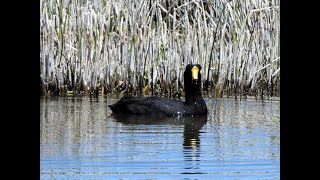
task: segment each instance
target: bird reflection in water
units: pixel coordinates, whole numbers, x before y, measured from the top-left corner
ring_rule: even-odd
[[[183,135],[184,139],[183,144],[183,151],[185,162],[185,168],[186,172],[181,173],[183,174],[201,174],[201,172],[199,172],[200,163],[200,153],[201,155],[200,146],[200,139],[199,134],[200,136],[200,130],[202,127],[207,121],[207,116],[202,116],[191,119],[193,118],[187,119],[184,123],[184,128]]]
[[[138,124],[149,125],[165,125],[163,124],[172,125],[179,125],[177,126],[183,125],[183,145],[182,143],[183,149],[183,153],[185,165],[185,172],[181,172],[181,174],[202,174],[199,172],[200,164],[199,165],[201,151],[200,150],[200,129],[206,124],[207,120],[207,115],[198,116],[192,117],[157,117],[141,115],[117,115],[112,117],[118,121],[124,124],[140,125]]]

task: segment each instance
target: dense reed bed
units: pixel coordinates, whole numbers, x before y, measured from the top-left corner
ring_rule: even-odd
[[[45,94],[56,94],[63,95],[120,93],[138,95],[157,95],[171,97],[182,96],[184,67],[189,63],[199,63],[202,67],[203,94],[208,97],[234,96],[236,98],[251,95],[258,97],[268,97],[279,96],[280,88],[280,0],[206,0],[144,0],[138,1],[126,0],[40,0],[41,6],[40,33],[40,93]]]

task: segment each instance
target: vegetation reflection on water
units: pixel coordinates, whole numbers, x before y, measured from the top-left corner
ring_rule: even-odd
[[[47,179],[139,179],[168,179],[172,178],[209,179],[280,179],[280,101],[267,101],[263,102],[250,99],[245,100],[223,99],[205,99],[210,113],[206,117],[196,117],[184,118],[180,117],[162,118],[153,118],[145,116],[123,116],[117,117],[111,116],[111,110],[106,106],[117,101],[117,99],[98,97],[100,98],[59,98],[50,99],[42,98],[40,104],[40,179]]]

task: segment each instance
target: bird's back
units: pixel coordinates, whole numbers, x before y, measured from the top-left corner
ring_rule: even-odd
[[[157,115],[176,116],[203,115],[207,113],[207,109],[205,104],[198,104],[196,103],[189,105],[182,101],[178,100],[171,99],[159,97],[136,97],[126,96],[121,98],[118,102],[112,105],[109,105],[110,109],[116,114],[120,113],[127,114],[150,115]]]
[[[183,110],[184,104],[184,102],[177,100],[159,97],[131,97],[125,96],[119,101],[113,105],[109,106],[111,110],[115,113],[134,114],[160,115],[177,115],[181,113],[179,111]]]

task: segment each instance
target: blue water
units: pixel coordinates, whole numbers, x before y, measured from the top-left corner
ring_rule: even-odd
[[[111,110],[106,107],[119,99],[101,97],[97,98],[59,98],[51,99],[41,98],[40,103],[40,179],[47,179],[280,179],[280,104],[279,100],[261,102],[254,99],[238,100],[225,98],[219,99],[205,99],[209,110],[208,117],[176,118],[153,118],[142,116],[129,116],[118,118],[111,116]]]

